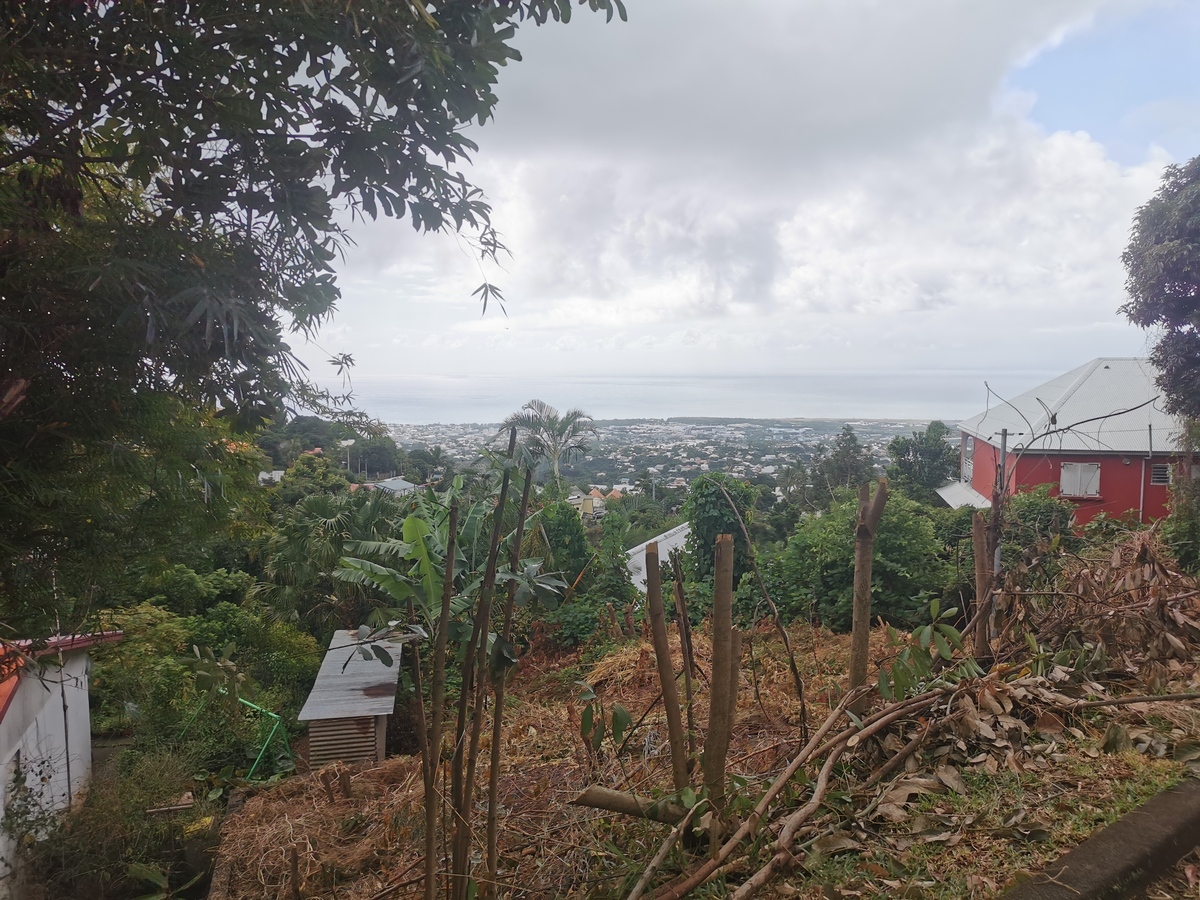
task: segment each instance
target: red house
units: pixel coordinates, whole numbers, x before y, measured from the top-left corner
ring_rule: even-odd
[[[1007,483],[1010,494],[1049,483],[1052,494],[1071,500],[1077,507],[1077,521],[1082,525],[1102,512],[1115,517],[1129,512],[1143,522],[1166,515],[1170,484],[1175,476],[1181,449],[1179,423],[1163,410],[1154,368],[1143,358],[1099,358],[960,423],[960,478],[937,491],[952,506],[989,507],[1000,468],[1001,450],[1005,447]]]

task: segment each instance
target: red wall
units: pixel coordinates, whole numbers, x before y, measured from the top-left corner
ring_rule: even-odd
[[[1058,496],[1061,462],[1099,463],[1101,467],[1100,478],[1100,496],[1093,498],[1068,498],[1077,508],[1076,521],[1083,525],[1102,512],[1112,516],[1119,516],[1131,511],[1137,516],[1140,504],[1142,522],[1150,521],[1166,515],[1169,492],[1168,485],[1150,485],[1151,464],[1172,462],[1168,456],[1107,455],[1027,453],[1018,458],[1010,451],[1008,462],[1010,475],[1009,484],[1016,493],[1047,483],[1051,485],[1051,495]],[[975,448],[972,488],[987,497],[991,498],[998,466],[999,449],[977,438]]]

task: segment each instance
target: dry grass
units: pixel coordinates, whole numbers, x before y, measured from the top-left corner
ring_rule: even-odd
[[[771,887],[765,896],[993,896],[1018,873],[1041,863],[1177,778],[1183,766],[1154,755],[1200,735],[1200,714],[1194,707],[1163,703],[1056,714],[1056,720],[1041,718],[1065,693],[1106,689],[1035,679],[1016,670],[1019,686],[988,689],[1011,698],[1004,748],[965,728],[960,707],[939,711],[934,736],[896,777],[953,766],[968,789],[915,795],[888,818],[862,813],[863,805],[887,789],[887,782],[869,795],[851,796],[866,774],[929,722],[901,721],[883,740],[858,749],[838,770],[839,782],[817,825],[849,835],[854,851],[844,855],[800,854],[805,864]],[[670,767],[652,649],[648,641],[630,641],[588,667],[577,654],[534,653],[525,659],[509,692],[501,784],[501,894],[510,897],[616,897],[626,894],[665,834],[665,827],[568,805],[589,783],[660,796],[669,791]],[[296,846],[306,897],[378,899],[419,895],[422,802],[418,761],[397,758],[376,769],[355,769],[353,798],[330,799],[315,776],[306,776],[257,795],[224,824],[222,854],[237,861],[228,900],[265,900],[288,895],[288,855]],[[742,796],[754,798],[799,749],[806,725],[779,642],[770,629],[747,635],[729,771]],[[799,624],[791,630],[798,665],[807,685],[808,724],[820,723],[841,694],[849,653],[849,638]],[[578,733],[577,679],[591,684],[607,707],[621,702],[638,725],[619,756],[608,745],[600,756],[588,751]],[[694,710],[702,744],[711,644],[700,629],[693,640],[699,669]],[[1148,752],[1102,753],[1097,747],[1114,721]],[[895,652],[882,631],[872,635],[872,669]],[[659,879],[674,877],[688,861],[677,849]],[[1200,680],[1182,668],[1169,679],[1174,687]],[[758,866],[751,857],[728,874],[735,881]],[[697,891],[697,896],[725,896],[720,882]],[[683,668],[676,640],[672,646],[676,670]],[[972,686],[977,707],[984,687]]]

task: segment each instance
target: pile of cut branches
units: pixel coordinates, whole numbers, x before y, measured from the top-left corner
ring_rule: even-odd
[[[1178,568],[1153,528],[1132,534],[1103,555],[1077,556],[1047,545],[1039,548],[1009,573],[998,602],[1002,624],[997,659],[1013,662],[1032,660],[1035,671],[1047,669],[1047,662],[1135,682],[1147,692],[1156,692],[1191,680],[1200,650],[1200,582]]]

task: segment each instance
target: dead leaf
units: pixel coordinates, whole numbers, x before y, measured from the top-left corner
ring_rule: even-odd
[[[894,803],[881,803],[876,809],[872,817],[895,823],[903,821],[908,818],[908,813],[902,806]]]
[[[964,796],[968,793],[967,788],[958,770],[954,766],[947,765],[938,768],[935,773],[939,781],[958,794]]]
[[[1133,746],[1130,736],[1126,728],[1119,723],[1113,722],[1108,727],[1101,743],[1102,749],[1108,753],[1117,753],[1130,750]]]
[[[1049,735],[1054,734],[1059,734],[1063,732],[1065,725],[1061,717],[1052,711],[1046,710],[1038,718],[1034,726],[1036,731],[1040,733]]]
[[[814,852],[823,856],[829,856],[834,854],[851,850],[860,850],[863,846],[846,832],[835,832],[816,839],[812,846]]]

